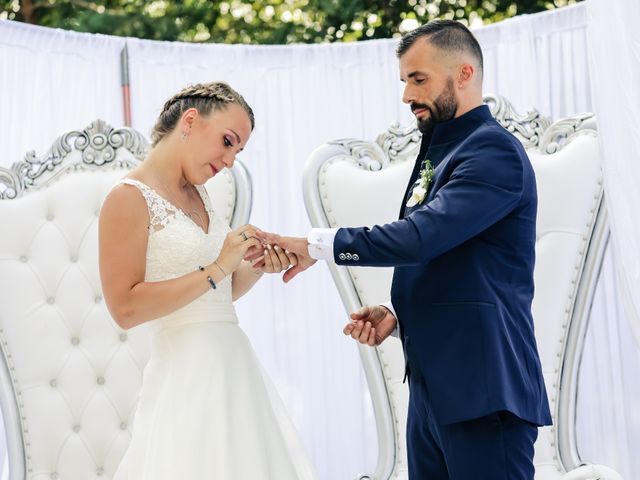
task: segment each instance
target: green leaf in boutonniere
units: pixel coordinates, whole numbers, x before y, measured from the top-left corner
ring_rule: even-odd
[[[429,159],[425,159],[423,162],[422,167],[419,174],[419,178],[415,184],[410,197],[406,204],[406,207],[412,207],[423,202],[434,174],[434,169]]]

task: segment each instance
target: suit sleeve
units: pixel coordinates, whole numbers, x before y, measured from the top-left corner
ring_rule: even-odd
[[[461,244],[480,233],[506,216],[517,206],[522,196],[523,188],[524,155],[512,142],[506,142],[503,136],[499,138],[487,135],[481,144],[467,153],[460,154],[446,184],[440,188],[433,199],[426,204],[415,209],[404,219],[380,226],[338,229],[334,241],[334,258],[337,264],[380,267],[421,265]],[[340,259],[340,254],[346,252],[357,255],[358,261]]]

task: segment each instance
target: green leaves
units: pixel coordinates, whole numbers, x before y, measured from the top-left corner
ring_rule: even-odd
[[[200,42],[268,44],[334,42],[396,37],[408,30],[435,18],[456,19],[472,25],[495,22],[518,14],[531,13],[563,6],[582,0],[308,0],[260,0],[256,1],[230,0],[185,0],[180,2],[164,0],[0,0],[0,17],[42,25],[79,31],[162,40]]]

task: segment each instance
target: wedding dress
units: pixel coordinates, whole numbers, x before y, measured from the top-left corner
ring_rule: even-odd
[[[227,277],[212,289],[188,305],[164,317],[151,321],[151,355],[143,373],[143,382],[133,423],[131,442],[115,475],[114,480],[306,480],[315,478],[314,470],[274,388],[264,374],[246,335],[239,326],[232,300],[231,278]],[[136,180],[125,179],[121,182],[138,188],[147,202],[150,218],[145,280],[151,282],[171,279],[197,270],[199,265],[207,265],[216,259],[230,227],[212,210],[210,200],[204,187],[196,186],[209,216],[209,230],[207,234],[185,214],[148,186]]]

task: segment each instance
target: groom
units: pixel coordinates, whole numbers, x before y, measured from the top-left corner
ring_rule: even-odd
[[[403,36],[397,50],[404,89],[403,101],[409,104],[424,137],[402,204],[398,221],[370,228],[313,229],[307,239],[272,235],[268,240],[299,255],[302,261],[285,275],[286,282],[321,258],[341,265],[395,267],[389,304],[364,307],[351,315],[353,322],[346,326],[344,332],[363,344],[376,345],[397,331],[403,344],[410,389],[407,434],[410,479],[445,480],[533,480],[533,448],[539,426],[552,423],[534,334],[531,307],[534,290],[533,279],[537,200],[534,172],[520,142],[494,120],[482,101],[483,58],[479,44],[468,29],[455,21],[433,21]]]

